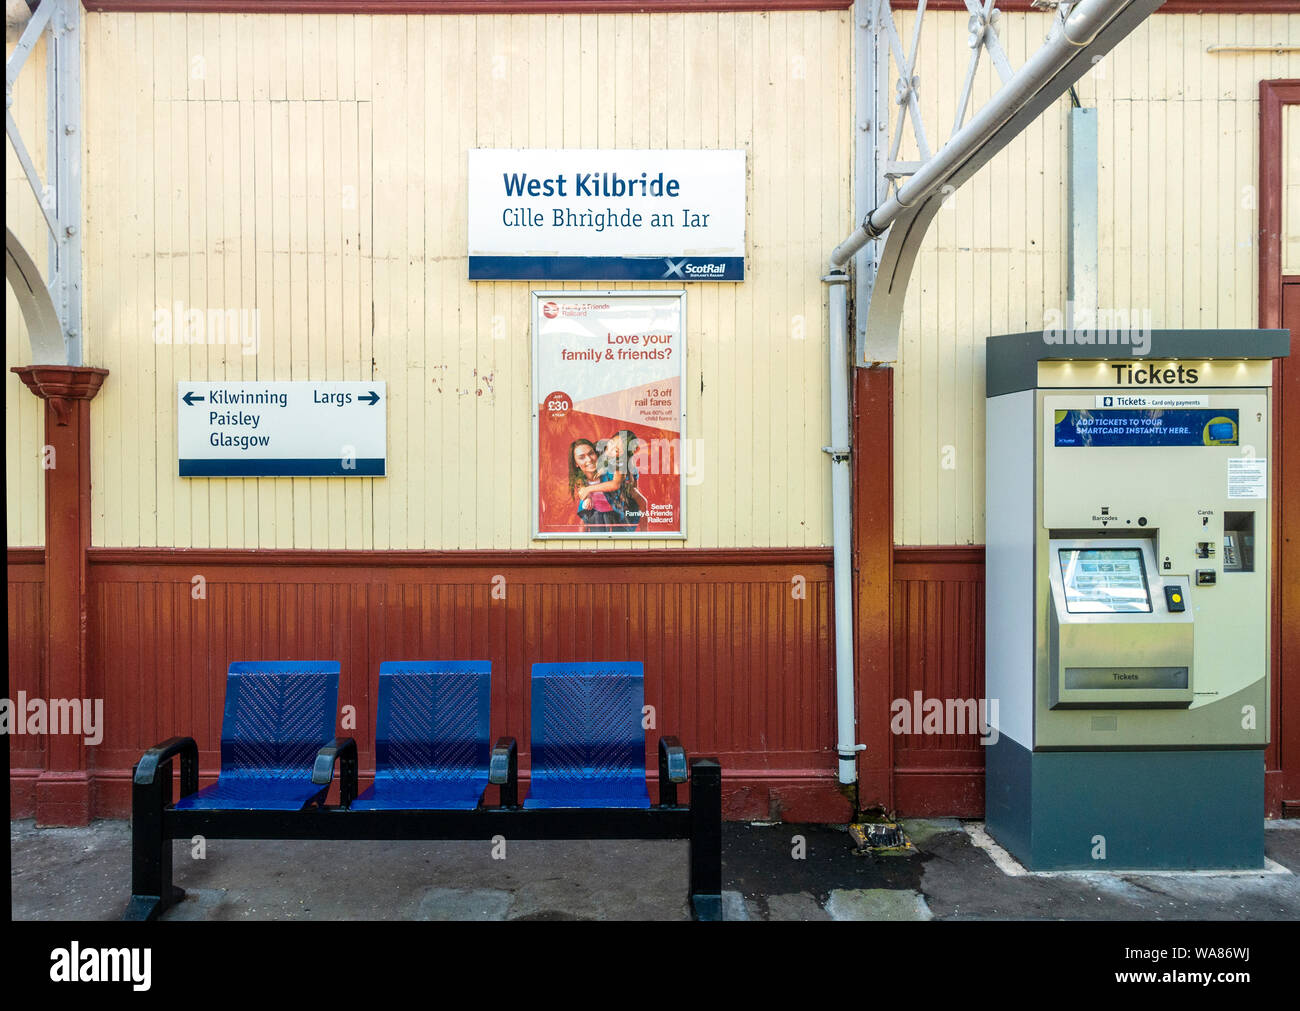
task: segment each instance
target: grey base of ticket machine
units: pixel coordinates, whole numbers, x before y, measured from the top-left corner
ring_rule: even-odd
[[[986,694],[997,740],[986,750],[986,819],[989,833],[1031,870],[1256,868],[1263,866],[1264,754],[1270,728],[1271,478],[1269,471],[1273,359],[1288,355],[1289,333],[1282,330],[1113,332],[1110,343],[1064,343],[1049,331],[988,338],[986,365]]]

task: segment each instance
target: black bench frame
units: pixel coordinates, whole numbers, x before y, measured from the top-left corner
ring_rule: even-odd
[[[173,840],[188,840],[197,835],[210,839],[397,840],[490,840],[499,834],[509,840],[612,839],[687,839],[690,844],[689,897],[693,916],[700,920],[721,920],[721,766],[716,758],[702,757],[690,760],[690,806],[677,804],[677,784],[670,776],[670,763],[677,779],[686,755],[674,737],[659,739],[659,803],[648,809],[601,808],[523,809],[518,802],[517,748],[513,738],[499,738],[491,754],[491,782],[500,786],[500,806],[464,811],[406,809],[354,811],[348,808],[357,795],[358,752],[353,738],[337,738],[319,751],[312,778],[316,785],[329,786],[336,762],[339,766],[340,804],[292,810],[177,809],[173,808],[173,760],[179,759],[182,798],[198,791],[198,748],[193,738],[177,736],[147,751],[133,770],[132,817],[132,896],[122,919],[150,921],[186,895],[173,884]]]

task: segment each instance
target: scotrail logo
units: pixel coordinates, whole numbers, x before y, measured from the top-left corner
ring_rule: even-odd
[[[130,982],[134,991],[148,991],[151,986],[151,948],[83,948],[74,940],[68,948],[56,948],[51,951],[50,979],[55,982]]]
[[[722,262],[692,263],[688,257],[675,262],[669,258],[665,260],[667,268],[661,279],[676,277],[683,279],[694,278],[716,279],[725,277],[727,270],[727,264]]]

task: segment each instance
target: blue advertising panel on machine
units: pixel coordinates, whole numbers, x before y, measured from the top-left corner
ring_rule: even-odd
[[[1147,410],[1117,409],[1109,410],[1064,409],[1055,411],[1055,446],[1061,447],[1186,446],[1237,446],[1239,433],[1239,413],[1237,409],[1161,409]]]

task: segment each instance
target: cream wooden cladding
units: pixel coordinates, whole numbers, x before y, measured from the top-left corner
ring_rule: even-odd
[[[521,548],[530,546],[529,289],[528,283],[469,283],[466,279],[466,151],[473,147],[745,148],[748,157],[747,280],[743,285],[689,284],[688,431],[699,472],[687,492],[688,546],[820,545],[829,541],[828,406],[822,269],[828,250],[851,228],[850,28],[847,11],[678,15],[381,17],[87,14],[88,356],[113,372],[94,406],[94,535],[97,544],[305,548]],[[182,480],[176,477],[174,385],[178,379],[304,379],[386,379],[389,391],[389,478]],[[260,310],[259,349],[248,355],[240,344],[156,345],[150,337],[155,306]]]
[[[1208,54],[1209,45],[1300,42],[1300,15],[1162,15],[1151,17],[1082,79],[1077,90],[1082,105],[1099,109],[1100,301],[1104,308],[1136,310],[1153,328],[1257,326],[1259,80],[1300,77],[1300,55],[1268,53]],[[984,541],[984,340],[990,334],[1042,330],[1048,310],[1063,310],[1066,296],[1066,134],[1069,97],[1061,100],[954,195],[928,235],[909,289],[895,393],[895,541],[900,544],[978,544]],[[925,18],[920,51],[941,54],[920,88],[929,121],[951,126],[964,65],[966,14],[930,13]],[[1048,14],[1007,14],[1002,34],[1012,66],[1020,66],[1046,34]],[[991,80],[982,71],[972,108],[990,94]]]
[[[5,332],[7,539],[9,546],[40,546],[44,544],[44,474],[41,457],[44,438],[44,406],[9,368],[31,364],[30,344],[17,299],[6,282]],[[42,179],[48,179],[46,168],[46,46],[43,38],[35,47],[16,82],[10,111],[20,130],[30,156]],[[48,228],[11,143],[6,142],[5,222],[43,271],[47,268]]]
[[[1282,108],[1283,130],[1283,188],[1282,273],[1289,275],[1300,275],[1300,105],[1289,105]]]
[[[517,548],[542,545],[529,541],[528,284],[465,282],[465,151],[472,147],[744,147],[748,153],[748,280],[740,286],[689,285],[688,431],[701,469],[687,496],[688,546],[818,545],[830,541],[823,271],[828,250],[851,229],[851,25],[844,12],[419,17],[90,13],[85,16],[85,359],[113,373],[92,406],[94,542],[105,545],[340,548]],[[1300,77],[1295,54],[1205,52],[1209,46],[1300,42],[1300,15],[1153,16],[1079,84],[1080,101],[1100,109],[1101,303],[1149,314],[1153,328],[1257,325],[1258,81]],[[987,334],[1038,328],[1065,301],[1065,98],[957,194],[927,237],[910,290],[896,377],[895,540],[903,545],[983,542],[983,341]],[[388,380],[391,476],[381,480],[182,480],[176,476],[175,381],[310,378]],[[9,373],[7,428],[10,544],[42,543],[41,407]],[[930,12],[922,35],[921,92],[928,123],[950,124],[967,56],[965,14]],[[258,310],[257,354],[236,344],[160,345],[152,340],[156,308]],[[43,169],[43,46],[20,79],[14,110]],[[43,261],[44,230],[11,151],[7,157],[7,216]],[[1046,33],[1047,14],[1005,14],[1002,34],[1013,65],[1021,65]],[[1284,270],[1300,273],[1295,169],[1285,185]],[[7,364],[27,363],[26,337],[8,294]],[[1295,109],[1284,118],[1287,165],[1300,163]],[[972,108],[991,93],[992,77],[981,72]]]

